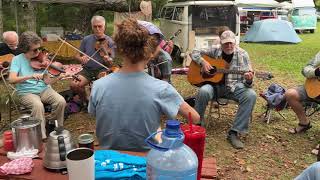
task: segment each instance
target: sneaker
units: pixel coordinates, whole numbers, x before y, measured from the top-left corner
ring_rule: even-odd
[[[238,134],[231,133],[229,135],[228,133],[227,139],[235,149],[242,149],[244,148],[244,144],[240,141],[240,138],[236,135]]]

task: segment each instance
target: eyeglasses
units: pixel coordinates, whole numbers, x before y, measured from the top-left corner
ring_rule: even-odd
[[[93,28],[102,28],[104,26],[102,25],[93,25]]]
[[[39,52],[40,50],[41,52],[42,47],[40,47],[30,50],[31,51],[35,53]]]

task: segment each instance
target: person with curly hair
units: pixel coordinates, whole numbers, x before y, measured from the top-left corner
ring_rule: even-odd
[[[149,34],[146,28],[140,25],[135,19],[130,18],[125,20],[117,26],[117,31],[114,36],[117,53],[123,59],[123,65],[119,71],[102,78],[94,82],[89,101],[88,111],[96,117],[96,132],[100,145],[104,148],[120,150],[141,151],[147,151],[150,147],[143,141],[160,127],[160,116],[165,114],[167,118],[176,118],[178,113],[187,119],[189,111],[194,122],[197,122],[200,118],[197,112],[185,102],[178,92],[168,83],[150,76],[143,71],[149,60],[154,56],[153,53],[160,49],[159,42],[154,40]]]
[[[47,73],[42,70],[36,70],[32,68],[31,64],[31,60],[39,55],[42,41],[40,37],[35,33],[30,31],[26,31],[20,35],[20,41],[18,45],[18,50],[23,53],[14,57],[11,63],[9,77],[9,82],[15,84],[16,84],[16,89],[19,96],[21,104],[31,110],[31,116],[41,121],[41,126],[42,138],[45,139],[46,137],[46,131],[45,127],[46,121],[44,113],[45,111],[43,103],[51,105],[52,109],[51,113],[48,117],[49,120],[58,120],[58,125],[61,126],[63,125],[64,117],[64,113],[66,102],[64,98],[58,93],[48,85],[64,77],[59,75],[57,78],[50,78]]]

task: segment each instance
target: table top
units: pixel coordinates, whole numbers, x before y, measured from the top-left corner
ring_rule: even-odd
[[[55,172],[47,170],[43,165],[42,160],[44,152],[45,151],[43,151],[39,153],[39,158],[33,159],[34,165],[32,172],[28,174],[20,175],[5,175],[0,173],[0,179],[4,178],[5,179],[24,180],[51,180],[68,180],[68,176],[67,174],[65,175],[59,172]],[[7,162],[10,162],[6,155],[6,153],[1,147],[0,152],[0,165],[2,165]],[[146,156],[147,152],[141,152],[123,151],[119,151],[119,152],[132,155],[141,156]],[[98,149],[102,148],[96,147],[94,148]]]

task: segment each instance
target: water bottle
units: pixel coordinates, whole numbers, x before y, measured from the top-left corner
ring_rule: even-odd
[[[162,142],[158,144],[152,143],[151,138],[160,132],[155,132],[146,139],[146,143],[152,148],[149,152],[147,156],[147,179],[158,180],[196,180],[197,176],[198,160],[196,155],[193,150],[183,143],[184,139],[184,135],[180,128],[180,122],[176,120],[168,120],[166,123],[166,129],[162,131],[161,139],[162,137]]]

